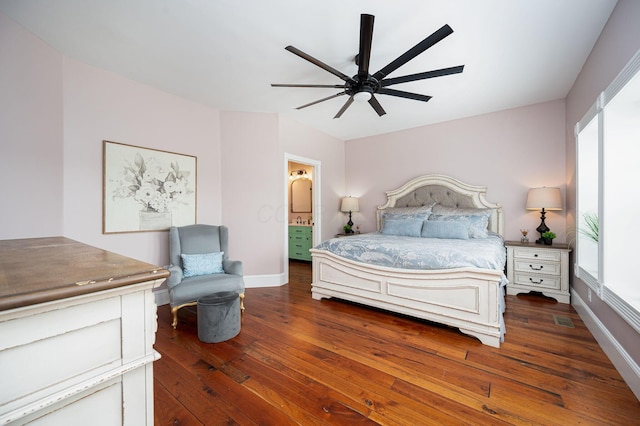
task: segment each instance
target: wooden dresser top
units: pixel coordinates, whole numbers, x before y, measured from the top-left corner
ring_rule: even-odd
[[[101,291],[169,276],[169,271],[163,268],[110,252],[63,237],[48,237],[10,240],[0,240],[0,311]]]

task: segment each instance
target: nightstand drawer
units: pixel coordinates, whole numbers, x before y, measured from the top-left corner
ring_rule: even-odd
[[[538,287],[548,289],[561,289],[561,280],[559,276],[553,276],[519,273],[515,273],[515,285],[525,285],[531,288],[534,287]]]
[[[529,260],[515,259],[514,262],[515,267],[515,271],[520,272],[526,272],[536,274],[543,274],[560,276],[561,271],[561,267],[560,263],[544,262],[537,262],[537,260]]]
[[[517,248],[513,248],[514,258],[529,259],[534,259],[542,261],[560,261],[561,255],[559,251],[554,250],[550,250],[530,248]]]

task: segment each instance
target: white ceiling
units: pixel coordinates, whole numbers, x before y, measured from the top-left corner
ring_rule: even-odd
[[[575,80],[617,1],[613,0],[315,0],[0,0],[0,10],[66,55],[168,92],[225,110],[281,113],[344,140],[564,98]],[[434,96],[428,103],[382,95],[376,96],[388,114],[380,118],[367,103],[354,103],[339,120],[332,118],[346,101],[345,95],[298,111],[294,108],[336,93],[341,89],[271,88],[270,83],[341,84],[343,80],[283,49],[290,44],[350,76],[358,73],[353,59],[358,50],[360,13],[375,15],[370,72],[374,73],[446,23],[454,29],[454,33],[390,75],[394,77],[464,64],[464,73],[393,86],[394,88]]]

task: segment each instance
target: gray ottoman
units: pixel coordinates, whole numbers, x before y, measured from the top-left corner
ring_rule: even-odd
[[[198,299],[197,304],[197,319],[198,337],[202,342],[211,343],[221,342],[235,337],[240,331],[241,326],[240,307],[240,301],[238,293],[230,291],[215,293]]]

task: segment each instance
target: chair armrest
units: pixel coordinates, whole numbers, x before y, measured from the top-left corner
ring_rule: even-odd
[[[170,265],[168,268],[169,272],[170,270],[170,275],[167,279],[167,287],[172,288],[181,283],[181,282],[183,278],[183,273],[182,269],[178,266],[174,265]]]
[[[243,276],[243,266],[242,261],[236,260],[224,260],[223,263],[223,269],[227,274]]]

